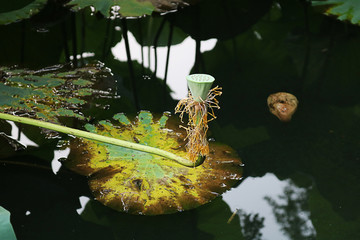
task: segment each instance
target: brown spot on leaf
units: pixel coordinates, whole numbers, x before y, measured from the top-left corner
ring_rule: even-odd
[[[142,184],[143,180],[139,179],[135,179],[132,181],[133,185],[134,187],[135,185],[136,190],[141,191]]]

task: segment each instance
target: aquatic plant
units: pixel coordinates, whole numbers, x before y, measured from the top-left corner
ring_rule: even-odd
[[[88,102],[89,98],[101,98],[101,96],[108,96],[113,94],[113,91],[109,91],[102,86],[107,79],[111,77],[111,73],[99,62],[75,69],[70,69],[65,65],[50,66],[40,70],[29,70],[16,68],[0,67],[0,111],[5,113],[30,116],[33,118],[55,123],[60,123],[60,118],[71,117],[81,120],[90,120],[81,111]]]
[[[40,12],[45,6],[47,2],[47,0],[32,0],[34,1],[30,2],[26,5],[21,8],[18,9],[5,12],[3,10],[4,7],[2,2],[2,11],[0,14],[0,25],[8,24],[19,21],[25,19],[27,19],[36,14]]]
[[[2,238],[2,239],[15,240],[16,240],[16,237],[12,226],[10,220],[10,212],[1,206],[0,207],[0,234]]]
[[[102,142],[81,138],[75,138],[70,141],[70,154],[63,163],[66,167],[79,174],[87,176],[90,189],[97,200],[103,204],[118,211],[135,214],[154,215],[174,213],[195,208],[212,200],[230,188],[240,180],[242,176],[241,162],[236,152],[230,147],[219,143],[211,142],[211,152],[205,162],[195,168],[194,163],[189,161],[189,166],[185,166],[163,156],[116,146]],[[141,111],[134,121],[128,119],[125,114],[115,114],[112,121],[100,121],[95,124],[88,124],[84,127],[92,133],[139,144],[167,151],[185,159],[187,158],[184,139],[186,132],[182,130],[178,131],[174,122],[175,118],[170,118],[166,113],[159,118],[146,111]]]
[[[143,152],[154,154],[168,158],[173,160],[185,166],[190,166],[188,167],[196,166],[200,164],[200,162],[191,162],[184,158],[170,152],[165,151],[161,149],[127,141],[97,134],[72,128],[67,127],[47,122],[29,118],[16,116],[9,114],[0,113],[0,119],[8,120],[21,123],[48,129],[67,134],[92,140],[98,141],[109,144],[113,145],[127,148]]]
[[[172,159],[183,165],[192,166],[200,165],[200,161],[195,164],[175,154],[159,149],[139,144],[108,137],[60,125],[60,117],[70,117],[82,120],[87,120],[91,119],[80,112],[81,108],[88,103],[88,96],[98,97],[100,91],[104,95],[111,95],[111,93],[95,88],[101,81],[103,77],[107,77],[109,73],[102,65],[97,64],[87,66],[69,71],[64,67],[50,67],[41,71],[35,71],[19,69],[0,68],[0,72],[2,75],[2,82],[0,82],[0,118],[31,125],[63,133],[116,145],[154,154],[159,154],[164,157]]]
[[[68,89],[73,93],[83,90],[89,95],[96,92],[95,83],[102,77],[92,76],[94,81],[87,81],[81,70],[88,72],[92,68],[81,68],[66,72],[47,72],[43,75],[28,71],[3,69],[4,83],[0,83],[0,98],[5,99],[0,106],[0,119],[8,120],[52,130],[70,135],[71,137],[60,135],[59,147],[70,148],[70,153],[66,160],[62,161],[63,165],[77,173],[89,177],[89,187],[98,201],[118,211],[149,215],[167,214],[194,208],[207,203],[233,186],[242,176],[242,163],[235,151],[228,146],[212,142],[210,151],[206,135],[208,128],[208,114],[211,120],[215,118],[213,108],[220,108],[215,97],[221,94],[219,86],[210,90],[214,78],[204,74],[188,76],[191,92],[188,98],[180,101],[181,119],[186,112],[190,117],[189,126],[180,129],[173,123],[169,122],[169,114],[164,114],[156,120],[150,112],[141,111],[134,121],[130,121],[124,113],[115,114],[112,119],[106,119],[90,124],[87,117],[75,112],[69,112],[60,116],[79,119],[88,123],[83,126],[84,130],[72,128],[63,125],[56,115],[47,112],[62,112],[63,108],[69,107],[69,102],[79,103],[77,110],[89,100],[74,94],[69,96]],[[41,97],[46,99],[50,95],[53,100],[41,105]],[[39,103],[43,112],[35,104]],[[27,94],[31,89],[33,94]],[[187,145],[184,139],[188,140]],[[206,156],[207,161],[203,162]]]
[[[195,163],[186,159],[187,151],[182,147],[183,135],[170,129],[164,128],[169,117],[165,115],[155,122],[151,113],[142,110],[133,124],[124,114],[116,114],[113,118],[118,122],[114,124],[108,121],[100,121],[97,125],[88,124],[84,127],[89,131],[83,131],[33,119],[0,113],[0,118],[46,128],[76,136],[65,145],[71,148],[69,158],[63,162],[65,166],[78,173],[89,177],[89,186],[98,201],[116,210],[136,214],[154,215],[171,213],[191,209],[207,203],[233,186],[242,176],[242,164],[235,151],[228,146],[217,143],[212,143],[212,152],[208,155],[208,161],[196,168],[192,167]]]
[[[187,98],[180,100],[175,109],[175,113],[180,113],[180,118],[183,123],[184,113],[188,114],[188,120],[187,127],[180,126],[185,129],[187,133],[186,139],[188,140],[186,147],[188,151],[188,156],[191,161],[196,162],[200,156],[204,159],[209,153],[209,144],[206,137],[208,129],[208,122],[215,119],[214,108],[220,109],[217,98],[216,97],[222,94],[220,87],[216,87],[210,90],[211,86],[215,79],[211,76],[206,74],[193,74],[186,77],[190,91]],[[208,114],[210,117],[208,120]]]
[[[356,24],[359,25],[360,23],[360,5],[358,0],[321,0],[323,1],[316,0],[312,0],[311,2],[312,6],[319,7],[321,10],[325,15],[334,16],[339,20],[344,21],[348,21],[352,23],[352,24]]]

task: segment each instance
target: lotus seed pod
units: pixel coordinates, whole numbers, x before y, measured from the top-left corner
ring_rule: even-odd
[[[285,122],[289,122],[296,111],[297,110],[298,102],[297,98],[293,95],[289,93],[283,92],[279,92],[270,95],[267,100],[267,102],[270,112],[276,116],[280,121]]]
[[[211,88],[213,81],[214,83],[215,78],[210,75],[206,74],[193,74],[186,77],[191,93],[195,101],[200,102],[200,101],[204,101],[207,97]]]

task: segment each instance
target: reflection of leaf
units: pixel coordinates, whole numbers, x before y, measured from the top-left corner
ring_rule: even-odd
[[[222,81],[221,85],[226,93],[221,98],[223,111],[219,113],[221,120],[229,119],[234,126],[238,129],[243,129],[251,127],[257,127],[263,125],[261,121],[265,118],[261,115],[266,113],[263,107],[267,97],[271,92],[276,92],[280,89],[287,89],[291,87],[296,77],[293,61],[289,61],[289,56],[287,55],[286,46],[278,41],[272,40],[277,37],[272,34],[266,35],[260,32],[263,39],[258,39],[254,33],[254,30],[250,30],[229,41],[218,41],[213,50],[202,54],[205,66],[209,74]],[[245,113],[249,122],[239,121],[234,121],[231,119],[242,118]],[[264,132],[264,129],[259,128],[257,132]],[[217,61],[220,59],[228,59],[225,61]],[[229,125],[231,123],[226,123],[221,126]]]
[[[0,206],[0,235],[2,239],[13,240],[15,239],[16,240],[16,237],[13,229],[10,222],[10,214],[7,210]]]
[[[241,210],[240,209],[238,215],[239,213],[242,229],[243,229],[243,233],[245,240],[261,240],[262,236],[261,230],[264,226],[264,222],[265,218],[264,217],[260,217],[258,213],[255,214],[251,213],[247,213]]]
[[[212,131],[216,136],[216,139],[223,142],[231,142],[233,147],[236,149],[241,149],[247,146],[256,144],[263,141],[269,140],[270,138],[266,128],[263,126],[252,128],[239,129],[232,125],[221,126],[219,125],[215,125]]]
[[[11,221],[18,239],[55,240],[59,240],[66,239],[70,240],[79,239],[113,239],[111,234],[107,233],[105,228],[104,228],[82,221],[76,210],[80,206],[78,197],[89,194],[87,185],[82,176],[77,175],[63,169],[59,171],[57,176],[54,175],[49,164],[44,165],[37,158],[31,157],[26,157],[28,162],[36,163],[36,168],[21,167],[8,164],[0,164],[0,188],[3,192],[0,196],[0,201],[11,214]],[[16,157],[8,160],[17,162],[20,159]],[[0,240],[8,240],[8,238],[4,238],[0,232]],[[27,199],[27,201],[19,201],[19,199]],[[19,191],[12,191],[17,188]]]
[[[169,19],[177,26],[197,40],[206,40],[211,38],[226,39],[233,37],[246,30],[255,23],[270,9],[272,2],[271,0],[252,1],[253,0],[209,0],[205,1],[202,1],[196,6],[184,9],[173,14],[168,15]]]
[[[277,221],[281,226],[282,232],[291,239],[306,239],[308,240],[315,239],[316,233],[315,229],[309,221],[310,215],[308,210],[307,199],[308,197],[307,190],[303,189],[298,189],[291,183],[284,188],[284,194],[277,197],[280,199],[274,199],[268,196],[264,198],[269,204],[273,209],[272,209]]]
[[[352,62],[359,58],[360,54],[358,29],[348,28],[350,34],[344,35],[343,24],[333,21],[334,32],[327,31],[331,26],[323,15],[309,12],[309,18],[312,34],[308,42],[302,17],[303,12],[299,1],[281,1],[281,17],[271,20],[267,20],[271,15],[267,15],[248,31],[229,41],[218,41],[213,50],[202,54],[206,71],[217,79],[222,80],[221,85],[227,94],[222,96],[222,110],[218,121],[225,121],[229,119],[234,126],[239,129],[264,125],[269,115],[264,108],[264,101],[271,92],[287,91],[296,95],[301,91],[309,97],[339,104],[351,104],[359,101],[360,94],[357,94],[360,85],[358,79],[358,70]],[[307,63],[305,54],[307,43],[311,49]],[[238,117],[244,120],[234,122],[233,119]],[[226,59],[226,61],[218,61],[218,59]],[[248,116],[243,118],[244,113]]]
[[[111,48],[115,46],[121,39],[121,34],[115,30],[116,25],[115,21],[111,21],[98,14],[91,14],[91,9],[84,9],[83,14],[76,14],[77,25],[85,27],[84,32],[80,31],[77,31],[77,43],[83,53],[86,52],[94,53],[95,55],[92,59],[103,61],[111,52]],[[72,42],[72,38],[68,38],[68,45],[71,46]]]
[[[20,64],[24,66],[37,68],[57,64],[59,63],[59,57],[63,47],[63,42],[60,40],[64,37],[61,31],[61,24],[50,25],[46,26],[46,32],[37,32],[39,26],[33,22],[27,21],[22,21],[24,22],[5,25],[0,25],[0,31],[2,36],[8,36],[0,38],[1,53],[0,58],[0,65],[4,65],[8,66]],[[23,40],[26,35],[26,41]]]
[[[232,240],[234,239],[241,240],[245,239],[242,233],[240,224],[239,217],[235,216],[229,224],[228,221],[232,214],[231,210],[227,203],[220,198],[216,198],[211,204],[208,204],[197,209],[198,212],[197,217],[198,222],[197,227],[201,230],[211,235],[213,238],[205,238],[203,239],[226,240]]]
[[[29,18],[33,15],[39,12],[45,5],[47,1],[48,0],[34,0],[34,1],[27,5],[19,9],[7,12],[0,13],[0,25],[7,24],[21,20]]]
[[[343,20],[341,21],[347,20],[354,24],[360,24],[360,2],[357,0],[324,0],[322,1],[312,1],[312,5],[315,6],[325,6],[324,11],[325,15],[332,15],[336,16],[339,20]]]
[[[141,65],[136,61],[132,61],[133,66],[136,77],[136,84],[140,106],[141,109],[150,109],[155,112],[162,112],[168,109],[172,109],[176,105],[175,101],[171,98],[170,94],[170,90],[168,86],[164,90],[164,83],[161,79],[152,76],[148,77],[152,73],[150,69],[146,68],[143,71],[149,75],[141,75],[142,71]],[[111,68],[115,76],[118,77],[118,92],[122,98],[118,99],[116,107],[122,104],[121,108],[116,108],[121,112],[137,112],[134,109],[134,102],[131,103],[132,97],[132,92],[130,71],[126,62],[120,62],[114,59],[107,60],[107,67]]]
[[[237,217],[228,225],[227,220],[232,214],[227,204],[221,198],[217,198],[210,203],[191,211],[184,212],[179,214],[172,214],[156,216],[139,216],[119,213],[107,208],[95,201],[90,199],[81,215],[84,220],[101,226],[105,226],[119,239],[133,239],[134,235],[137,239],[147,239],[168,240],[170,235],[172,240],[196,239],[197,240],[231,240],[235,239],[239,240],[243,240],[240,224]]]
[[[360,177],[359,172],[360,163],[357,158],[360,156],[359,139],[360,128],[358,123],[360,119],[354,113],[354,107],[349,108],[339,107],[331,107],[311,101],[312,102],[303,102],[303,109],[300,113],[296,123],[285,126],[269,122],[267,129],[272,141],[263,142],[252,146],[247,146],[244,150],[250,163],[246,169],[252,176],[260,176],[267,172],[273,172],[282,178],[300,179],[299,172],[311,177],[311,181],[296,180],[296,185],[311,186],[308,182],[315,182],[318,193],[326,204],[319,202],[311,210],[311,217],[318,235],[327,236],[337,233],[337,229],[329,226],[330,221],[335,226],[340,226],[328,217],[330,207],[332,214],[336,215],[336,220],[345,224],[352,222],[346,229],[341,227],[343,236],[348,236],[354,233],[354,229],[360,227],[359,217],[359,208],[355,207],[360,200],[360,194],[352,194],[360,191],[359,181]],[[340,235],[332,238],[320,237],[318,239],[338,239]],[[344,239],[358,239],[355,237],[344,237]],[[336,182],[329,179],[342,179]]]
[[[71,144],[72,149],[66,165],[73,170],[81,174],[90,176],[89,185],[97,200],[108,206],[117,210],[138,214],[156,215],[177,212],[197,207],[210,201],[228,189],[240,179],[241,175],[240,161],[233,150],[227,146],[219,145],[211,146],[210,155],[201,166],[194,168],[185,167],[175,162],[159,156],[124,148],[83,139],[77,139]],[[86,125],[87,130],[92,132],[162,149],[184,157],[188,156],[184,148],[183,135],[165,128],[168,117],[163,115],[158,121],[154,122],[150,113],[144,111],[139,114],[135,123],[131,123],[123,114],[117,114],[113,118],[121,123],[114,125],[107,121],[102,121],[97,125]]]
[[[0,84],[0,110],[6,113],[12,112],[23,113],[24,112],[47,121],[58,122],[58,117],[74,117],[80,119],[86,119],[79,110],[81,106],[86,103],[86,97],[97,93],[93,88],[96,81],[96,74],[106,74],[106,71],[100,66],[90,66],[69,71],[64,67],[54,67],[37,71],[24,70],[20,69],[0,68],[0,72],[2,76]]]
[[[156,35],[161,26],[162,22],[165,19],[162,17],[157,17],[153,16],[151,17],[135,19],[132,20],[130,18],[128,22],[128,27],[131,32],[134,36],[139,44],[145,46],[153,46]],[[170,25],[169,21],[166,21],[160,34],[157,43],[157,47],[167,46],[168,42],[170,28],[169,25]],[[172,37],[171,44],[172,46],[181,43],[188,35],[183,32],[182,30],[177,27],[174,27]]]
[[[332,240],[343,239],[360,239],[360,234],[359,230],[360,224],[360,220],[358,217],[354,219],[346,220],[341,216],[337,213],[334,207],[319,191],[316,187],[309,191],[309,205],[311,212],[311,220],[316,230],[316,239]],[[353,211],[356,205],[350,205],[350,206]],[[348,197],[353,192],[349,192]]]

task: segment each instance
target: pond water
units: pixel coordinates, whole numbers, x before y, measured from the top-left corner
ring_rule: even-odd
[[[0,135],[0,205],[11,213],[11,222],[18,239],[187,239],[217,239],[221,240],[244,239],[249,240],[338,239],[355,240],[360,239],[360,97],[359,65],[360,49],[360,28],[328,17],[309,8],[305,15],[298,1],[275,1],[270,10],[247,24],[230,17],[215,24],[208,18],[203,21],[202,32],[196,33],[196,26],[188,23],[181,12],[173,19],[170,15],[152,17],[152,29],[157,29],[162,18],[167,18],[157,49],[157,66],[153,45],[140,47],[137,20],[128,20],[130,49],[137,82],[138,110],[134,98],[124,40],[120,33],[124,26],[117,22],[107,25],[105,20],[103,26],[110,26],[117,35],[112,37],[94,24],[86,28],[88,42],[83,49],[84,64],[100,59],[112,72],[118,97],[109,100],[111,106],[97,111],[105,118],[119,112],[133,115],[142,108],[159,114],[169,110],[173,115],[176,102],[187,94],[185,77],[190,73],[201,72],[210,74],[216,78],[215,85],[223,86],[223,95],[219,97],[221,109],[216,111],[217,119],[211,122],[208,136],[235,149],[244,163],[244,177],[233,188],[209,203],[192,210],[161,216],[137,216],[115,211],[94,200],[87,184],[87,179],[63,167],[59,160],[68,157],[70,148],[58,150],[56,137],[45,141],[34,129],[26,130],[26,126],[7,121],[0,121],[0,130],[23,146],[17,152]],[[47,32],[31,32],[33,22],[25,22],[29,32],[25,41],[38,41],[31,49],[25,43],[25,55],[19,64],[36,70],[56,63],[66,63],[66,53],[63,47],[49,42],[42,48],[38,46],[39,36],[50,41],[61,35],[60,27],[52,21]],[[299,98],[299,106],[290,123],[281,122],[269,112],[266,101],[269,95],[279,91],[291,92]],[[163,91],[163,80],[166,74],[167,41],[171,22],[175,25],[167,73],[168,91]],[[38,51],[39,56],[53,56],[45,61],[34,61],[33,51]],[[143,33],[144,41],[152,41],[156,31]],[[16,58],[2,59],[0,65],[13,65]],[[147,19],[143,20],[142,29],[151,26]],[[0,32],[13,32],[2,25]],[[74,40],[69,37],[65,39],[70,47]],[[205,20],[214,25],[209,31]],[[212,10],[200,5],[199,9]],[[63,20],[69,25],[72,20]],[[54,49],[50,55],[45,52]],[[82,18],[77,13],[77,21]]]

